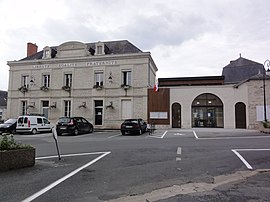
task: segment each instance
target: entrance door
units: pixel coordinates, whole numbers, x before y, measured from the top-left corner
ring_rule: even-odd
[[[216,128],[219,127],[224,127],[223,118],[223,104],[219,97],[213,94],[207,93],[205,93],[198,96],[193,100],[192,105],[192,127],[212,127]]]
[[[236,128],[240,128],[245,129],[246,127],[246,107],[244,103],[240,102],[238,102],[237,104],[236,102],[235,109],[235,120]]]
[[[102,121],[103,107],[103,100],[95,100],[95,125],[102,125]]]
[[[49,101],[42,101],[42,113],[48,120],[48,118],[49,114],[48,116],[49,110]]]
[[[178,103],[173,103],[172,108],[172,128],[181,128],[181,105]]]

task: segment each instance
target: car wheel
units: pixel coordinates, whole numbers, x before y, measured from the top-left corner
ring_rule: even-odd
[[[74,131],[74,135],[77,136],[79,133],[78,129],[76,128]]]
[[[11,132],[11,134],[15,134],[16,133],[16,129],[12,129]]]
[[[124,131],[120,132],[123,134],[121,135],[125,135],[125,132]]]
[[[93,131],[93,127],[90,127],[89,132],[90,133],[94,132]]]
[[[33,128],[31,133],[34,135],[37,133],[37,129],[34,128],[34,130]]]

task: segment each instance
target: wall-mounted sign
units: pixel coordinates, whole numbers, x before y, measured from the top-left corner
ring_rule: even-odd
[[[93,66],[108,65],[115,65],[118,63],[115,61],[94,61],[92,62],[87,62],[86,65],[89,66]]]
[[[61,63],[63,64],[59,64],[59,67],[63,68],[64,67],[75,67],[78,65],[75,63]]]
[[[111,65],[115,65],[118,63],[114,60],[110,60],[112,61],[96,61],[86,62],[85,65],[88,66],[94,66]],[[76,67],[79,65],[76,63],[62,63],[58,64],[58,67],[62,68],[69,67]],[[33,68],[38,69],[42,69],[51,67],[47,64],[42,64],[44,65],[33,65]]]
[[[50,68],[49,67],[49,65],[34,65],[33,68],[38,69]]]
[[[150,112],[150,119],[167,119],[168,117],[168,113],[166,112]]]
[[[256,106],[256,115],[257,121],[264,121],[264,106]],[[270,116],[270,106],[266,106],[266,119],[269,120]]]

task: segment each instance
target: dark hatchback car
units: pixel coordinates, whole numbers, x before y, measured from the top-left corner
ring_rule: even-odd
[[[124,121],[121,125],[121,131],[122,135],[125,135],[126,133],[133,134],[137,134],[141,135],[143,133],[147,131],[147,126],[146,122],[141,119],[128,119]]]
[[[77,135],[83,133],[92,133],[93,131],[93,125],[84,118],[82,117],[60,117],[56,124],[56,129],[57,133],[59,136],[65,133]]]
[[[17,119],[8,119],[8,120],[1,124],[0,125],[0,133],[10,133],[15,134],[16,132]]]

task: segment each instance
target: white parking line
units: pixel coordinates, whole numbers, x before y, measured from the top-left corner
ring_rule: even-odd
[[[69,154],[61,155],[61,157],[68,157],[78,156],[93,155],[97,155],[106,153],[104,152],[92,152],[90,153],[85,153]],[[50,156],[38,157],[34,158],[37,160],[47,159],[54,158],[58,158],[58,156],[56,155],[52,156]]]
[[[146,136],[149,137],[158,138],[163,139],[167,133],[169,131],[165,131],[162,135],[163,136],[158,136],[152,135]]]
[[[22,202],[29,202],[37,198],[47,192],[51,189],[53,188],[64,181],[76,174],[85,168],[93,164],[107,155],[111,153],[112,152],[99,152],[103,154],[93,160],[82,166],[56,181],[44,188],[39,191],[31,196],[23,200]],[[80,154],[78,154],[67,155],[69,156],[73,156],[77,155],[78,156]],[[88,153],[88,155],[90,154],[99,154],[97,153]],[[86,153],[85,153],[81,155],[87,155]],[[54,157],[55,156],[51,157],[54,158]],[[39,158],[40,159],[43,157]],[[44,156],[43,159],[45,158]],[[63,154],[62,156],[64,156]]]
[[[233,139],[252,139],[256,138],[254,139],[261,138],[270,138],[270,136],[244,136],[242,137],[220,137],[204,138],[199,138],[199,137],[196,139],[203,140],[218,140]]]
[[[235,150],[233,148],[232,150],[237,156],[245,165],[247,168],[252,170],[253,169],[251,165]]]
[[[179,157],[181,155],[182,151],[181,147],[178,147],[177,149],[177,153],[178,157],[177,158],[176,156],[176,161],[181,161],[181,157]]]
[[[246,139],[261,138],[270,138],[270,136],[246,136],[238,137],[240,136],[236,137],[198,137],[198,136],[194,130],[193,133],[196,139],[203,140],[218,140],[233,139]]]
[[[270,149],[232,149],[232,150],[238,157],[246,166],[248,169],[253,169],[251,165],[246,161],[242,155],[240,155],[238,151],[270,151]]]
[[[123,134],[119,134],[115,135],[107,137],[108,138],[112,138],[117,137],[122,135]]]
[[[161,137],[161,138],[165,138],[164,137],[167,133],[169,131],[165,131]]]
[[[193,133],[196,139],[199,139],[195,131],[193,131]]]

